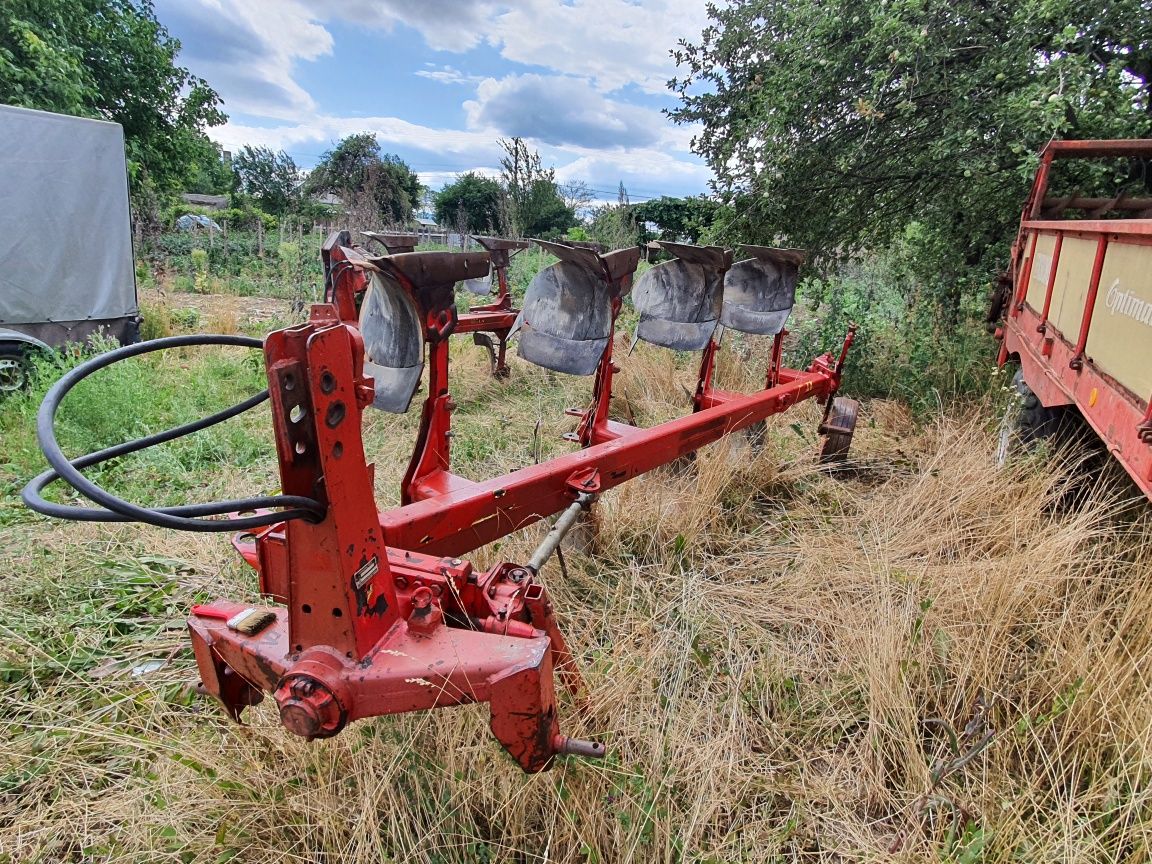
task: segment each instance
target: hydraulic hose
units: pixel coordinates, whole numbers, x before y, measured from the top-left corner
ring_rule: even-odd
[[[31,480],[22,491],[22,498],[27,507],[49,516],[80,521],[123,522],[136,521],[177,530],[200,532],[228,532],[253,529],[301,517],[315,522],[323,517],[326,509],[322,503],[307,497],[286,495],[264,496],[173,507],[155,508],[144,507],[118,498],[83,476],[81,469],[201,431],[247,411],[268,399],[268,391],[264,390],[238,404],[196,421],[69,460],[62,452],[55,435],[55,417],[66,394],[80,382],[101,369],[132,357],[177,347],[217,345],[263,348],[262,340],[238,335],[186,335],[159,339],[118,348],[88,360],[69,371],[47,393],[37,414],[37,435],[40,446],[51,468]],[[56,479],[62,479],[99,507],[75,507],[49,502],[42,497],[43,490]],[[270,508],[289,508],[276,512],[243,516],[226,520],[194,518]]]

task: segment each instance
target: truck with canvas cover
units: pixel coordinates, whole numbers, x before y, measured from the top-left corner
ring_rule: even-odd
[[[1040,153],[1040,162],[1013,249],[1004,298],[1006,315],[997,335],[1001,342],[998,363],[1017,362],[1016,386],[1023,398],[1018,431],[1023,439],[1042,436],[1054,429],[1062,412],[1077,410],[1146,495],[1152,498],[1152,197],[1149,193],[1152,140],[1109,141],[1053,141]]]
[[[0,183],[3,205],[0,209],[0,319],[0,393],[17,389],[25,383],[28,351],[55,349],[71,342],[83,341],[98,331],[125,344],[137,340],[139,322],[133,258],[127,172],[122,128],[115,123],[0,105]]]

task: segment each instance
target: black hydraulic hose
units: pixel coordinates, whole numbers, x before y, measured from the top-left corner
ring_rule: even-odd
[[[52,468],[29,481],[21,495],[27,506],[45,515],[73,520],[118,522],[137,521],[178,530],[205,532],[224,532],[253,529],[292,519],[303,518],[315,521],[323,517],[326,508],[316,500],[300,496],[266,496],[164,508],[146,508],[118,498],[87,479],[78,470],[208,428],[257,406],[268,398],[267,390],[208,417],[146,437],[127,442],[70,460],[65,457],[56,440],[54,425],[55,416],[66,394],[79,382],[98,370],[128,358],[169,348],[209,345],[232,345],[261,349],[262,341],[251,337],[231,335],[190,335],[165,338],[118,348],[87,361],[72,369],[49,390],[37,414],[37,434],[42,451]],[[44,488],[57,479],[63,479],[79,492],[100,506],[95,508],[65,506],[46,501],[41,494]],[[284,506],[292,509],[225,520],[188,518]]]

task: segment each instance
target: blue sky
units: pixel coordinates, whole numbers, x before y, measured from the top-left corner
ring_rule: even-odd
[[[383,151],[399,154],[434,189],[465,171],[498,172],[499,137],[524,136],[556,170],[559,182],[584,181],[608,200],[622,181],[633,199],[706,193],[711,172],[689,149],[694,129],[670,123],[660,110],[677,104],[665,84],[677,72],[669,53],[681,37],[696,40],[707,21],[703,0],[521,0],[515,3],[470,0],[156,0],[156,16],[183,44],[180,61],[221,93],[230,122],[209,133],[229,150],[250,144],[286,150],[302,167],[309,167],[342,136],[366,131],[375,133]]]

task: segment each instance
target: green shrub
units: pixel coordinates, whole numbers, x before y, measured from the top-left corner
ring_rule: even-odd
[[[943,402],[984,390],[995,355],[993,343],[983,328],[983,301],[973,297],[966,300],[956,312],[944,315],[935,298],[926,293],[907,265],[904,249],[899,246],[842,266],[834,276],[810,277],[801,283],[790,327],[792,335],[785,352],[789,365],[803,365],[825,350],[838,351],[850,321],[860,325],[845,367],[844,392],[850,396],[896,398],[906,401],[917,411],[930,411]]]

